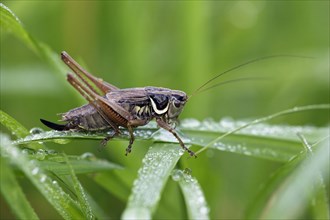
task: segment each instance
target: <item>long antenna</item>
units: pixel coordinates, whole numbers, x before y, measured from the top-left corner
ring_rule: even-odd
[[[219,85],[224,84],[226,83],[224,82],[225,83],[220,83],[214,86],[212,86],[203,90],[203,88],[216,79],[230,72],[240,68],[249,64],[254,63],[259,61],[264,60],[275,58],[285,57],[302,58],[312,58],[312,57],[293,55],[269,55],[271,56],[266,56],[254,59],[241,64],[231,68],[215,76],[209,80],[207,81],[194,91],[189,97],[189,98],[193,96],[197,93],[201,91],[204,91]],[[239,79],[237,80],[230,80],[233,81],[239,81]],[[229,82],[231,81],[227,81],[227,83]]]
[[[228,84],[235,82],[247,81],[252,80],[266,80],[270,78],[266,77],[245,77],[243,78],[239,78],[225,81],[221,82],[218,83],[208,87],[199,89],[198,93],[204,92],[213,88],[217,87],[221,85]]]

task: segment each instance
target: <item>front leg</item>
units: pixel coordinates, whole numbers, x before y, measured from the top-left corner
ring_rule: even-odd
[[[133,132],[133,127],[142,126],[146,124],[147,124],[148,121],[146,120],[141,120],[135,119],[137,120],[132,120],[128,121],[127,126],[127,128],[129,132],[130,138],[128,148],[127,146],[125,155],[127,156],[132,150],[132,145],[135,139]]]
[[[126,148],[126,152],[125,154],[126,156],[130,153],[132,149],[132,145],[134,142],[135,138],[133,133],[133,129],[130,124],[129,126],[128,124],[127,128],[129,132],[130,138],[128,147]]]
[[[194,152],[189,149],[186,147],[181,139],[174,129],[168,124],[161,119],[162,118],[157,118],[156,121],[159,127],[163,128],[173,134],[176,139],[178,140],[181,147],[191,155],[189,156],[194,156],[196,159],[197,157]]]

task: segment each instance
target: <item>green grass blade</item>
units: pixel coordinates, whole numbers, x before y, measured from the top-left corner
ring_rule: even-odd
[[[88,200],[87,195],[84,190],[75,173],[73,168],[70,163],[68,157],[65,155],[64,154],[65,160],[65,161],[69,169],[71,178],[72,180],[73,188],[75,191],[75,195],[76,195],[82,211],[84,213],[85,219],[90,219],[88,220],[95,219],[95,218],[94,214],[93,214],[91,206],[89,204]]]
[[[0,157],[1,169],[0,187],[3,198],[7,201],[7,203],[10,207],[18,219],[39,219],[37,215],[27,199],[15,177],[15,175],[7,162],[4,157]]]
[[[198,154],[202,152],[216,143],[225,137],[232,134],[237,132],[252,125],[253,125],[267,121],[273,119],[277,117],[295,113],[303,111],[314,110],[319,110],[330,109],[330,104],[320,104],[318,105],[310,105],[306,106],[296,107],[279,112],[276,113],[262,118],[257,119],[251,122],[234,129],[222,135],[210,142],[203,148],[199,150],[199,151],[195,153]]]
[[[182,150],[178,144],[153,144],[149,149],[143,160],[142,166],[139,170],[137,179],[134,182],[131,194],[125,210],[122,216],[123,219],[150,219],[152,214],[156,207],[160,199],[161,193],[164,186],[167,181],[172,170],[179,159],[183,153]]]
[[[314,219],[330,219],[330,213],[329,194],[324,183],[319,185],[321,186],[320,187],[316,193],[312,202],[312,214]]]
[[[217,139],[220,134],[226,134],[225,129],[220,129],[217,133],[217,129],[206,131],[185,131],[184,134],[191,139],[191,144],[197,145],[202,147],[209,146],[210,149],[214,149],[222,151],[240,154],[252,157],[260,158],[275,161],[286,162],[303,149],[300,142],[295,133],[298,131],[305,134],[313,139],[322,131],[326,130],[326,128],[319,128],[296,126],[273,125],[263,124],[259,124],[251,127],[243,132],[243,131],[226,136],[222,139]],[[218,123],[212,123],[212,126],[221,126],[222,122]],[[211,141],[213,145],[208,145]]]
[[[109,217],[109,213],[104,211],[91,195],[87,192],[85,192],[86,195],[89,203],[93,212],[96,217],[96,219],[100,219],[104,220],[106,219],[110,219]],[[98,199],[97,197],[96,199]]]
[[[189,174],[181,170],[173,170],[172,174],[172,178],[173,180],[178,182],[183,193],[183,194],[187,208],[189,219],[209,219],[209,209],[203,192],[197,180]]]
[[[115,195],[116,197],[122,201],[126,202],[130,194],[130,187],[121,180],[115,173],[111,173],[107,172],[108,173],[103,172],[105,173],[98,173],[95,177],[94,175],[93,180],[97,183],[107,191],[111,194]]]
[[[272,209],[267,209],[263,216],[263,217],[271,219],[277,219],[282,218],[290,219],[297,218],[308,204],[312,190],[315,186],[318,190],[320,188],[316,184],[319,179],[319,174],[317,171],[321,172],[325,178],[329,178],[329,142],[321,145],[319,150],[316,152],[314,156],[307,159],[287,180],[275,193],[272,199]]]
[[[4,4],[0,3],[0,24],[1,30],[5,33],[11,33],[20,40],[28,47],[34,51],[38,55],[43,58],[58,72],[65,74],[65,69],[60,59],[60,56],[51,50],[47,45],[37,41],[25,30],[22,23],[14,13],[7,7]]]
[[[0,3],[0,27],[2,31],[7,32],[13,33],[16,37],[23,41],[26,45],[36,52],[37,50],[36,46],[33,39],[31,37],[26,31],[23,27],[21,22],[15,14],[7,7],[4,4]]]
[[[322,211],[317,213],[318,215],[327,216],[329,215],[329,208],[323,208],[329,206],[328,200],[323,197],[328,197],[324,194],[318,195],[313,192],[324,193],[324,184],[320,177],[327,179],[329,178],[329,143],[327,139],[319,147],[312,156],[306,155],[305,151],[300,153],[299,155],[279,169],[276,174],[272,176],[270,180],[262,191],[258,199],[254,202],[253,207],[250,208],[247,218],[252,219],[256,218],[277,219],[291,219],[298,218],[302,212],[311,202],[311,195],[316,195],[315,201],[319,204]]]
[[[1,138],[1,144],[0,148],[1,152],[1,156],[7,158],[21,170],[25,175],[48,201],[58,212],[64,219],[79,219],[83,218],[83,216],[76,201],[73,200],[59,185],[57,181],[53,180],[45,173],[36,160],[30,160],[21,150],[11,143],[10,139],[4,134],[0,134]]]
[[[4,126],[10,131],[11,131],[14,136],[18,138],[23,138],[28,135],[30,134],[28,130],[21,124],[18,122],[13,118],[6,113],[1,110],[0,111],[0,123]]]
[[[93,154],[89,153],[84,153],[83,155],[79,156],[74,155],[70,155],[66,156],[71,166],[76,174],[89,173],[95,172],[106,171],[116,169],[122,169],[121,166],[102,159],[96,158]],[[30,159],[34,159],[39,160],[40,167],[45,170],[51,171],[59,175],[67,175],[71,174],[70,168],[67,166],[65,156],[56,152],[50,151],[38,150],[35,154],[29,155]]]
[[[30,134],[28,130],[21,124],[9,115],[1,110],[0,111],[0,123],[8,129],[12,134],[13,135],[18,138],[23,138],[29,135]],[[40,144],[36,143],[29,143],[29,147],[33,149],[38,149],[44,147]]]
[[[54,69],[56,73],[59,73],[63,75],[66,74],[66,70],[65,66],[62,62],[59,54],[54,52],[50,47],[34,39],[25,29],[22,23],[14,13],[7,7],[4,4],[0,3],[0,27],[2,32],[7,33],[11,33],[20,40],[28,47],[33,50],[36,54],[45,60]]]

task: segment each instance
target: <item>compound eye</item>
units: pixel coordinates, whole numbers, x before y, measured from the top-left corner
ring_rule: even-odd
[[[174,105],[176,108],[180,108],[181,106],[181,101],[175,100],[174,101]]]

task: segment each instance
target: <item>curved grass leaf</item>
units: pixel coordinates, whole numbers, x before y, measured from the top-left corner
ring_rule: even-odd
[[[105,173],[98,173],[98,174],[94,176],[93,180],[97,183],[107,191],[111,194],[115,195],[115,196],[121,200],[121,201],[126,202],[130,194],[130,186],[129,186],[125,183],[114,173],[106,172],[108,173],[103,172]]]
[[[36,160],[30,160],[21,150],[11,143],[10,139],[4,134],[0,134],[1,142],[0,151],[1,149],[1,156],[9,159],[11,163],[15,164],[25,175],[41,193],[48,201],[58,212],[64,219],[80,219],[84,218],[84,217],[80,210],[79,204],[70,197],[59,185],[57,181],[53,180],[45,173]]]
[[[17,138],[23,138],[29,135],[30,134],[28,130],[21,124],[9,115],[1,110],[0,111],[0,123],[4,126]],[[44,147],[40,144],[36,143],[29,143],[29,147],[33,149],[37,149],[42,148]]]
[[[51,151],[39,150],[34,154],[30,155],[29,158],[38,160],[41,168],[55,173],[58,175],[67,175],[71,174],[70,168],[67,166],[66,158],[76,174],[89,173],[93,172],[97,172],[116,169],[122,169],[122,167],[116,164],[109,162],[105,160],[96,158],[93,154],[89,153],[85,153],[81,156],[71,155],[66,156],[66,155],[61,154]]]
[[[277,117],[295,113],[303,111],[314,110],[326,110],[330,109],[330,104],[320,104],[316,105],[310,105],[298,107],[296,107],[275,113],[261,118],[259,118],[251,122],[245,124],[237,128],[235,128],[228,132],[222,135],[210,142],[203,148],[199,150],[199,151],[195,153],[198,154],[203,151],[210,147],[225,137],[232,134],[242,130],[253,125],[262,123],[263,122],[268,121]]]
[[[10,168],[9,169],[9,165],[5,159],[6,158],[0,157],[1,174],[0,183],[1,187],[0,188],[2,195],[10,206],[11,209],[18,219],[39,219],[33,208],[31,206],[29,202],[26,198],[24,193],[21,187],[15,177],[14,171]],[[1,145],[3,144],[2,142]]]
[[[26,31],[21,22],[15,14],[7,7],[4,4],[0,3],[0,23],[1,31],[5,33],[12,33],[17,39],[21,40],[24,44],[35,52],[39,56],[45,60],[54,69],[56,73],[66,74],[66,70],[65,66],[62,62],[58,53],[56,53],[46,45],[36,40]]]
[[[329,216],[329,203],[327,197],[327,193],[324,186],[323,178],[328,179],[330,174],[329,165],[329,144],[328,139],[316,149],[315,154],[311,155],[303,151],[289,162],[282,167],[273,175],[260,193],[258,198],[248,210],[247,218],[250,219],[262,218],[269,219],[294,219],[299,217],[311,201],[312,200],[318,204],[318,210],[317,214],[322,216],[322,218]],[[316,195],[316,198],[312,198],[311,195]]]
[[[91,206],[89,204],[88,200],[87,195],[84,191],[84,190],[77,177],[72,166],[71,165],[68,158],[64,154],[66,164],[67,164],[69,169],[71,178],[72,180],[73,188],[75,191],[75,195],[76,195],[82,211],[84,213],[85,219],[90,219],[88,220],[95,219],[95,218],[94,214],[93,214]]]
[[[181,170],[173,170],[172,174],[172,178],[173,180],[178,182],[183,193],[183,194],[187,208],[189,219],[202,219],[206,220],[209,219],[209,214],[208,216],[209,211],[204,194],[201,188],[196,179],[191,176],[190,174],[185,172]]]
[[[160,199],[161,193],[174,167],[179,159],[183,153],[181,147],[177,144],[153,144],[149,149],[143,160],[142,167],[139,169],[137,178],[134,182],[131,194],[125,210],[122,216],[122,219],[150,219]]]
[[[0,26],[2,31],[12,33],[21,40],[29,47],[36,52],[37,50],[34,40],[31,37],[26,31],[23,27],[21,22],[15,14],[7,7],[2,3],[0,3]]]
[[[263,218],[274,219],[293,219],[299,217],[302,212],[308,205],[311,196],[313,191],[315,192],[315,189],[319,189],[320,186],[317,184],[319,180],[319,172],[323,174],[324,177],[329,177],[329,142],[328,142],[321,145],[319,149],[315,152],[314,156],[306,159],[297,170],[291,174],[287,180],[275,191],[270,201],[271,209],[266,209],[262,216]]]
[[[13,118],[1,110],[0,111],[0,123],[8,129],[8,130],[12,132],[12,134],[18,138],[22,138],[29,135],[30,134],[28,130],[22,125]]]

